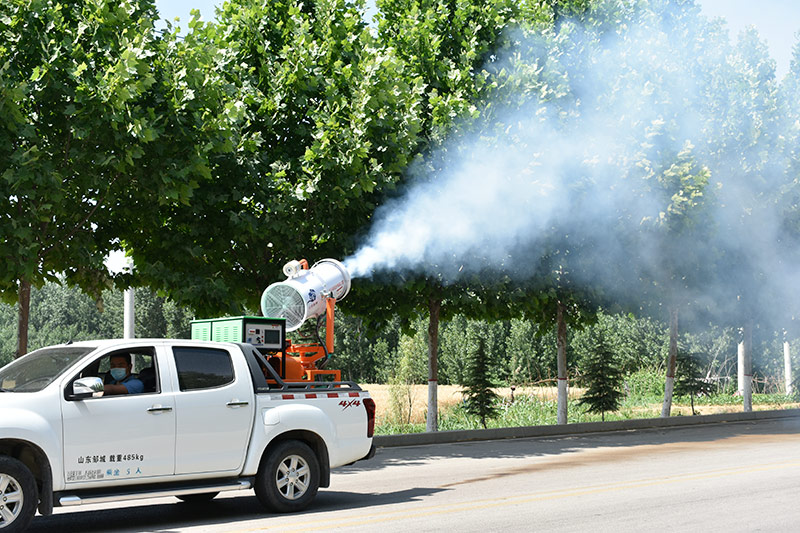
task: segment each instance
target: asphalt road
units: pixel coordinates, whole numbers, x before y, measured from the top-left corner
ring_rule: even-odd
[[[200,506],[181,503],[172,498],[56,510],[54,517],[35,517],[30,531],[121,531],[203,531],[226,532],[276,531],[361,531],[365,532],[474,531],[726,531],[800,531],[800,418],[669,429],[583,435],[578,437],[541,438],[381,449],[373,460],[335,471],[331,487],[320,492],[311,510],[297,515],[267,515],[250,492],[230,493]]]

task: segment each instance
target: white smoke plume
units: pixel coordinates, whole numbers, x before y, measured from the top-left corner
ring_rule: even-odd
[[[344,262],[353,277],[371,276],[386,271],[435,274],[446,283],[473,271],[507,271],[509,260],[530,265],[525,275],[534,276],[542,244],[552,232],[594,240],[595,283],[615,283],[604,278],[610,264],[625,265],[631,273],[659,268],[660,257],[647,242],[633,255],[619,243],[641,238],[642,221],[658,220],[668,203],[653,178],[682,153],[698,170],[708,169],[712,180],[708,188],[720,197],[713,217],[719,246],[735,250],[744,238],[740,228],[763,237],[747,263],[772,262],[788,253],[776,245],[782,231],[775,212],[741,221],[757,191],[748,170],[758,166],[760,192],[774,190],[785,178],[785,168],[765,163],[778,144],[770,146],[770,135],[751,135],[752,128],[778,128],[778,124],[769,122],[770,113],[757,110],[758,102],[732,101],[731,95],[749,93],[736,86],[748,82],[773,84],[763,93],[775,95],[778,83],[769,77],[769,63],[750,81],[750,66],[742,66],[725,39],[706,37],[721,29],[698,16],[696,23],[688,23],[685,7],[651,15],[612,36],[599,36],[572,23],[563,24],[558,34],[542,39],[517,35],[518,47],[486,67],[495,72],[517,73],[521,64],[542,65],[541,90],[522,107],[516,106],[474,126],[474,135],[451,140],[430,158],[437,170],[428,174],[429,166],[410,169],[412,186],[376,211],[373,224],[359,249]],[[715,243],[694,242],[695,250],[684,250],[687,257],[711,253]],[[569,96],[559,97],[558,79],[569,80]],[[541,51],[559,49],[546,63]],[[738,123],[743,132],[725,131]],[[741,151],[729,145],[735,140],[742,143]],[[717,288],[709,287],[708,294],[716,296]]]

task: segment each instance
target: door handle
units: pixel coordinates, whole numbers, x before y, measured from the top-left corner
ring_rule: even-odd
[[[225,404],[229,407],[239,407],[248,405],[250,403],[247,401],[243,401],[233,400]]]
[[[148,408],[147,412],[155,413],[162,412],[167,412],[172,411],[172,406],[167,406],[155,405]]]

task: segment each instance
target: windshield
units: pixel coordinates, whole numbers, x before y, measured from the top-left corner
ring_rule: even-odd
[[[75,362],[87,354],[95,350],[95,347],[76,347],[67,346],[63,347],[44,348],[30,353],[0,369],[0,392],[35,392],[43,389],[59,376]]]

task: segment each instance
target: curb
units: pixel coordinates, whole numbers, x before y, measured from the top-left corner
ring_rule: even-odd
[[[726,413],[709,415],[681,416],[666,418],[637,419],[603,422],[591,422],[562,425],[531,426],[491,429],[444,431],[432,433],[418,433],[375,436],[373,440],[376,447],[397,447],[508,439],[578,435],[583,434],[661,428],[673,428],[709,424],[763,420],[800,417],[800,409],[756,411],[744,413]]]

